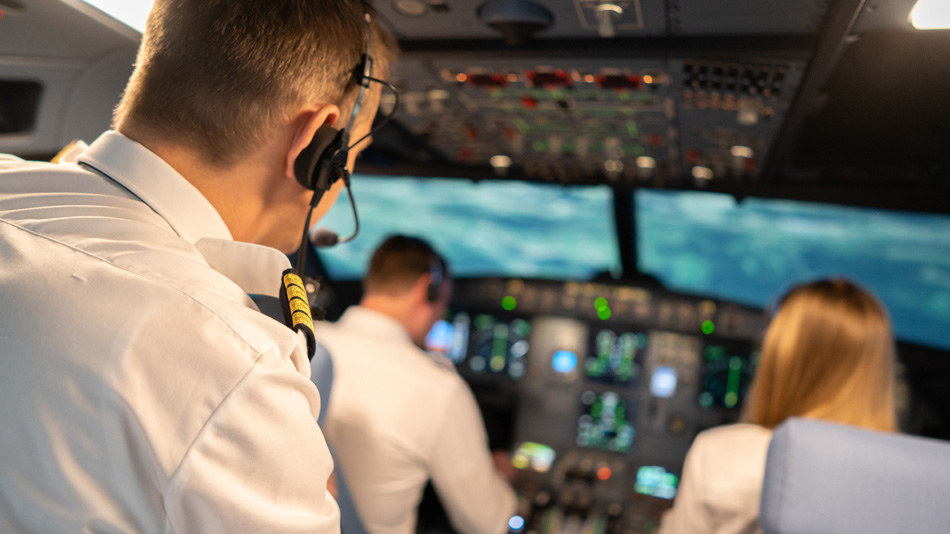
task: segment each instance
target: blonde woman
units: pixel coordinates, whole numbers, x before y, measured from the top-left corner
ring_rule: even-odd
[[[673,508],[665,515],[661,529],[662,534],[699,533],[734,534],[759,532],[758,515],[766,455],[772,429],[791,416],[815,418],[877,430],[894,431],[896,425],[893,399],[894,377],[894,345],[889,320],[883,305],[865,290],[849,281],[840,278],[817,281],[796,287],[785,296],[765,335],[759,366],[745,403],[741,423],[699,433],[687,455],[678,495]]]

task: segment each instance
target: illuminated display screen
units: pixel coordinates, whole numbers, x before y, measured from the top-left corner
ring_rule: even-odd
[[[731,347],[727,344],[710,343],[705,348],[703,355],[703,377],[702,390],[699,397],[699,404],[705,408],[719,407],[729,409],[738,408],[745,397],[752,380],[758,360],[758,353],[750,351],[749,347]]]
[[[646,334],[628,332],[618,333],[609,329],[603,329],[594,334],[592,356],[588,357],[584,365],[585,376],[589,379],[595,381],[614,384],[631,384],[636,383],[640,373],[642,354],[647,345],[647,338]]]
[[[545,472],[549,471],[553,464],[556,456],[554,449],[547,445],[531,442],[524,442],[518,448],[512,456],[512,465],[518,469],[525,469],[530,468],[539,472]]]
[[[471,321],[467,313],[461,312],[448,320],[440,320],[435,323],[425,339],[425,349],[432,351],[441,352],[450,360],[457,365],[464,361],[468,351],[468,344]]]
[[[713,193],[639,190],[635,193],[639,269],[658,278],[670,289],[726,299],[763,307],[790,285],[826,276],[843,275],[870,289],[887,305],[898,339],[946,349],[950,347],[950,216],[863,209],[815,203],[748,198],[739,204],[729,195]]]
[[[373,250],[390,234],[399,233],[425,238],[447,259],[455,277],[502,276],[559,279],[588,279],[599,273],[618,269],[619,251],[613,214],[612,192],[605,186],[565,186],[514,181],[489,180],[477,183],[459,179],[424,179],[359,175],[352,178],[352,187],[360,216],[360,235],[353,241],[318,251],[329,278],[355,280],[362,278]],[[353,229],[352,214],[345,193],[318,225],[347,236]]]
[[[530,324],[524,319],[515,319],[509,322],[501,321],[489,314],[481,314],[475,316],[472,322],[472,346],[468,364],[469,369],[476,374],[487,373],[506,373],[512,378],[517,380],[524,377],[527,369],[526,357],[529,347]]]
[[[588,390],[581,393],[582,412],[578,419],[576,442],[578,446],[606,451],[625,453],[629,451],[633,443],[635,432],[631,420],[635,415],[635,411],[627,401],[621,398],[614,392],[607,392],[600,394]]]
[[[574,371],[577,366],[577,355],[573,351],[562,350],[554,353],[552,357],[552,368],[557,372],[563,374],[568,374]]]
[[[660,398],[671,398],[675,393],[678,380],[675,368],[664,366],[657,366],[654,371],[650,381],[650,391],[653,396]]]
[[[641,466],[637,472],[634,490],[638,493],[664,499],[672,499],[676,496],[678,481],[678,477],[671,473],[667,472],[665,468],[658,466]]]

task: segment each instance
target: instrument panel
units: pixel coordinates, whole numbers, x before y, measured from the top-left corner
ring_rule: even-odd
[[[577,183],[598,183],[607,180],[634,183],[652,183],[689,175],[695,180],[724,179],[746,180],[754,178],[803,75],[805,62],[788,60],[716,61],[686,58],[670,60],[578,60],[550,65],[535,65],[522,60],[493,60],[477,65],[461,61],[401,60],[396,77],[403,90],[403,112],[397,120],[446,160],[461,165],[490,165],[503,176],[514,161],[523,174],[533,179]]]
[[[761,310],[649,288],[609,284],[493,279],[456,281],[455,305],[450,316],[433,330],[427,343],[451,359],[481,402],[495,405],[482,408],[490,434],[497,414],[509,411],[506,445],[512,450],[512,462],[518,474],[513,484],[521,498],[517,515],[512,518],[511,532],[617,534],[654,531],[675,496],[685,454],[696,434],[705,428],[736,421],[758,359],[758,343],[767,321]]]

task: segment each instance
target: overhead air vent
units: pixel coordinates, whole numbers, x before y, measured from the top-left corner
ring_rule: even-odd
[[[554,21],[554,17],[548,9],[537,3],[526,0],[495,0],[482,4],[478,11],[479,18],[486,24],[502,33],[507,44],[511,46],[519,46],[525,44],[534,34],[551,26]]]
[[[14,135],[28,133],[32,131],[36,122],[42,90],[41,84],[33,81],[22,81],[0,80],[0,135]]]

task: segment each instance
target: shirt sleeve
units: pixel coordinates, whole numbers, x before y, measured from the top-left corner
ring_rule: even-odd
[[[711,518],[704,497],[704,489],[702,485],[704,478],[702,456],[702,434],[694,442],[687,454],[681,479],[673,507],[663,515],[659,534],[680,534],[712,532]]]
[[[273,354],[265,354],[216,409],[190,447],[165,489],[164,502],[167,514],[167,532],[188,533],[339,533],[339,511],[336,503],[326,490],[327,480],[332,470],[332,461],[323,436],[316,422],[317,391],[307,378],[294,370],[290,362]]]
[[[479,409],[471,392],[461,380],[449,403],[432,450],[430,467],[433,484],[453,526],[460,534],[486,534],[507,532],[507,521],[515,510],[516,500],[512,489],[495,470],[488,446],[488,441]]]

